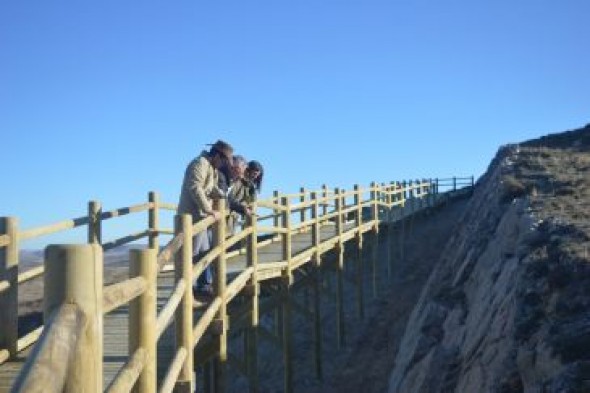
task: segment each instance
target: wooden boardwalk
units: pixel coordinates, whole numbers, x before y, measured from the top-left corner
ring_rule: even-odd
[[[159,228],[157,209],[176,210],[174,205],[159,202],[155,193],[150,193],[149,203],[103,212],[97,202],[90,202],[88,216],[18,233],[15,218],[4,218],[0,222],[0,247],[6,247],[6,252],[0,255],[0,265],[7,267],[18,265],[18,238],[27,239],[83,225],[88,225],[89,245],[49,246],[44,268],[19,274],[18,283],[37,277],[51,267],[45,298],[52,316],[57,316],[43,334],[40,344],[21,350],[35,340],[35,333],[18,340],[18,346],[4,347],[17,355],[9,358],[7,349],[0,349],[0,393],[10,390],[28,358],[34,361],[34,372],[27,370],[24,384],[45,392],[47,375],[56,375],[58,383],[49,390],[57,392],[67,378],[79,389],[98,391],[101,379],[106,390],[116,385],[115,391],[128,391],[137,382],[141,391],[153,392],[155,381],[161,391],[170,392],[175,387],[186,393],[196,378],[190,371],[201,365],[206,365],[204,384],[213,383],[216,391],[224,391],[227,384],[226,367],[229,363],[248,377],[251,392],[258,390],[256,357],[258,334],[277,343],[283,353],[285,392],[293,392],[291,308],[306,315],[314,323],[315,357],[321,359],[321,342],[318,276],[312,272],[321,267],[324,253],[335,251],[339,286],[334,293],[338,311],[336,335],[340,341],[343,327],[342,286],[344,243],[355,240],[361,253],[364,234],[368,232],[378,233],[380,226],[406,220],[421,210],[438,205],[460,191],[453,177],[453,191],[443,194],[438,193],[439,180],[378,185],[374,182],[368,190],[355,186],[354,191],[322,189],[322,194],[301,190],[301,194],[278,196],[257,203],[259,208],[271,210],[271,214],[250,220],[241,232],[227,237],[224,221],[204,220],[194,225],[188,216],[176,216],[174,231]],[[120,283],[102,287],[102,252],[144,237],[149,238],[150,249],[130,251],[130,264],[137,273]],[[106,219],[148,210],[149,214],[149,229],[104,244],[101,240],[101,222]],[[196,302],[191,310],[190,289],[187,285],[206,263],[211,263],[216,272],[214,299],[210,303]],[[10,308],[0,309],[0,316],[11,323],[0,327],[0,339],[14,343],[16,310],[16,276],[5,275],[4,281],[0,280],[0,293],[8,294],[3,300]],[[213,226],[213,245],[211,251],[199,261],[191,264],[191,247],[183,248],[197,231]],[[259,326],[259,316],[278,307],[281,315],[280,330],[272,334]],[[315,308],[308,309],[296,303],[290,293],[307,284],[313,286]],[[243,331],[247,349],[243,360],[227,352],[228,338]],[[164,233],[176,235],[156,259],[157,236]],[[161,266],[176,259],[177,272],[166,268],[156,275],[155,265]],[[244,250],[229,252],[234,244],[248,244],[249,256]],[[362,311],[362,280],[358,280],[359,306]],[[100,374],[100,347],[102,337],[102,370]],[[73,273],[56,270],[63,265]],[[389,273],[391,269],[391,254],[387,255]],[[96,286],[79,284],[95,280]],[[257,222],[269,220],[273,222],[267,226]],[[75,297],[65,299],[61,292]],[[219,211],[226,215],[222,202]],[[293,216],[301,221],[293,224]],[[391,238],[387,235],[388,251]],[[377,257],[373,251],[373,265]],[[43,366],[37,367],[40,358]]]
[[[107,387],[128,359],[128,306],[123,306],[104,316],[104,386]],[[258,253],[259,257],[260,271],[265,272],[267,280],[280,275],[280,268],[265,269],[264,263],[268,266],[282,259],[282,244],[279,239],[265,246],[260,248]],[[0,393],[8,392],[31,350],[31,348],[19,353],[19,358],[0,364]],[[159,381],[166,371],[174,352],[174,327],[169,325],[158,344],[158,369]],[[158,310],[160,311],[170,296],[174,285],[174,272],[164,272],[158,276]],[[292,236],[293,255],[299,254],[312,247],[310,231]],[[246,255],[234,255],[228,259],[228,279],[238,274],[246,268]],[[334,225],[326,225],[321,228],[321,241],[338,240]],[[354,223],[347,223],[344,228],[344,232],[354,227]],[[195,321],[201,312],[195,309]],[[366,225],[366,230],[370,230],[370,225]]]

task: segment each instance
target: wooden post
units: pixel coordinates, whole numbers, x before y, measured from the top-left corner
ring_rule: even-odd
[[[407,186],[408,185],[406,181],[403,181],[401,185],[402,186],[401,199],[401,206],[405,211],[407,197],[409,194]]]
[[[283,273],[282,282],[282,293],[283,297],[282,308],[282,315],[283,319],[282,328],[283,353],[284,369],[284,392],[291,393],[293,390],[293,372],[292,345],[293,340],[292,323],[292,315],[290,300],[290,293],[293,280],[291,261],[292,255],[291,213],[290,202],[287,197],[283,197],[281,202],[285,209],[283,213],[283,226],[286,231],[283,235],[283,240],[282,244],[283,248],[283,260],[287,261],[287,267]]]
[[[388,192],[388,188],[386,183],[381,183],[379,193],[379,201],[382,203],[387,203]],[[387,220],[387,206],[385,209],[381,204],[379,207],[379,214],[380,220],[384,220],[383,219]]]
[[[416,205],[416,196],[414,190],[414,182],[415,181],[411,180],[410,181],[408,184],[408,198],[411,202],[410,210],[410,214],[414,214],[414,210]]]
[[[306,201],[306,191],[304,187],[301,187],[300,190],[301,195],[300,198],[300,202],[303,203]],[[306,221],[306,209],[304,208],[300,210],[300,222],[303,223]],[[302,227],[300,232],[304,232],[306,228]]]
[[[433,193],[434,205],[437,205],[438,198],[439,180],[438,178],[435,178],[433,187],[434,187]]]
[[[143,277],[147,284],[145,292],[129,304],[129,356],[133,355],[138,348],[143,348],[147,354],[147,361],[134,387],[133,392],[138,393],[155,393],[157,384],[157,374],[156,370],[157,358],[156,326],[157,270],[156,251],[150,248],[141,250],[130,250],[130,277]]]
[[[372,207],[373,229],[378,232],[380,219],[379,218],[379,193],[380,195],[379,187],[376,182],[372,182],[371,185],[371,189],[372,189],[371,193]]]
[[[319,380],[323,379],[322,360],[322,337],[321,314],[321,254],[319,250],[321,232],[319,217],[319,206],[317,193],[312,191],[311,198],[313,202],[311,214],[313,220],[312,235],[312,244],[315,250],[313,267],[314,271],[313,292],[314,340],[314,360],[316,375]]]
[[[291,260],[292,258],[292,239],[291,208],[290,202],[288,197],[282,197],[281,203],[285,208],[282,214],[282,219],[283,227],[287,232],[282,234],[282,256],[284,261],[288,262],[286,275],[289,280],[291,280],[292,272]]]
[[[425,186],[426,198],[426,203],[427,207],[431,207],[432,205],[432,178],[430,178],[425,181],[427,181],[427,185]]]
[[[372,191],[371,192],[373,224],[373,240],[371,250],[372,279],[373,298],[377,298],[378,293],[377,282],[377,267],[378,253],[379,231],[379,202],[380,196],[379,187],[376,182],[372,182],[371,187]]]
[[[193,297],[192,290],[193,276],[192,278],[193,270],[192,260],[193,254],[193,244],[192,217],[186,213],[182,215],[176,215],[174,223],[175,236],[182,234],[183,242],[182,246],[175,255],[175,268],[174,273],[176,286],[180,281],[184,281],[185,287],[183,297],[175,313],[175,331],[176,343],[175,347],[177,352],[180,348],[185,348],[187,353],[175,387],[175,391],[181,393],[186,393],[193,392],[195,384],[193,377],[194,358],[193,323]]]
[[[225,245],[226,233],[226,219],[225,221],[226,211],[225,200],[219,199],[214,202],[214,209],[220,212],[222,218],[214,225],[212,249],[221,245],[221,252],[215,261],[216,275],[214,282],[215,295],[221,297],[222,300],[221,305],[216,315],[216,320],[222,327],[217,338],[218,348],[218,354],[214,361],[214,372],[215,376],[214,380],[215,392],[224,393],[227,388],[227,332],[228,326],[227,309],[226,286],[226,249]]]
[[[259,314],[259,286],[257,277],[258,261],[258,247],[257,216],[253,214],[247,218],[247,225],[252,228],[252,235],[249,237],[247,245],[247,262],[248,266],[253,268],[252,276],[248,283],[251,288],[251,305],[250,326],[247,332],[247,346],[246,350],[248,367],[249,389],[251,393],[255,393],[259,391],[258,369],[258,336]],[[257,211],[254,206],[253,211]]]
[[[416,192],[417,204],[418,206],[416,210],[418,211],[422,209],[423,205],[423,191],[422,184],[423,180],[417,179],[416,180]]]
[[[273,213],[274,215],[273,220],[273,224],[275,228],[276,228],[280,227],[281,211],[277,210],[278,209],[273,209]],[[273,203],[278,204],[282,203],[281,202],[279,195],[279,191],[275,190],[274,192],[273,190]]]
[[[327,202],[325,200],[327,198],[328,194],[328,188],[326,184],[323,184],[322,187],[322,197],[324,200],[324,201],[322,205],[322,215],[326,215],[328,210]]]
[[[414,182],[413,180],[410,180],[410,197],[412,201],[412,205],[410,211],[410,221],[408,231],[411,237],[413,226],[414,228],[414,214],[416,211],[416,194]]]
[[[9,237],[10,243],[4,247],[0,247],[0,281],[7,281],[11,287],[0,293],[0,350],[6,349],[11,357],[17,356],[18,346],[18,274],[19,252],[18,221],[15,217],[0,217],[0,235],[5,235]]]
[[[393,210],[393,191],[395,186],[391,182],[386,195],[387,210],[386,211],[386,223],[387,227],[386,250],[387,272],[388,278],[391,278],[392,274],[392,264],[393,264],[391,248],[392,243],[393,231],[393,218],[392,214]]]
[[[309,309],[309,286],[306,285],[303,289],[304,301],[304,305],[306,309]],[[307,208],[302,208],[300,211],[300,223],[303,224],[306,220],[307,215],[306,212]],[[300,202],[303,203],[306,201],[306,191],[305,187],[300,187]],[[301,233],[305,232],[309,229],[308,228],[303,226],[299,229]]]
[[[407,189],[407,185],[406,181],[402,181],[402,191],[401,195],[402,201],[401,205],[402,209],[401,231],[400,240],[400,248],[399,246],[400,254],[400,261],[404,261],[404,253],[406,225],[406,203]]]
[[[159,250],[159,238],[158,234],[159,226],[159,195],[155,192],[151,191],[153,192],[149,192],[148,197],[149,202],[154,205],[149,209],[148,218],[148,226],[150,231],[149,240],[149,248],[154,249],[158,252]],[[193,352],[191,351],[187,349],[188,352]]]
[[[84,325],[76,344],[75,354],[68,368],[64,392],[88,392],[97,393],[103,391],[103,313],[102,309],[103,299],[103,259],[102,248],[94,243],[87,245],[49,245],[45,251],[44,300],[44,320],[48,320],[51,314],[65,303],[74,303],[84,315]],[[68,361],[66,359],[56,360],[57,361]]]
[[[337,345],[340,350],[345,344],[345,329],[344,306],[344,295],[343,291],[344,273],[344,244],[342,240],[343,226],[343,217],[342,213],[343,207],[343,190],[336,189],[336,207],[338,214],[336,223],[339,239],[336,247],[336,251],[338,256],[336,273],[337,271],[336,296],[336,329]]]
[[[363,281],[363,234],[361,228],[363,221],[362,212],[363,214],[362,201],[362,191],[358,185],[354,185],[355,192],[354,197],[354,202],[357,207],[356,221],[356,225],[358,229],[357,236],[357,254],[356,263],[357,267],[356,280],[357,304],[357,311],[360,318],[364,318],[364,304]]]
[[[456,191],[457,187],[457,180],[455,176],[453,176],[453,191]]]
[[[434,207],[436,206],[436,181],[435,179],[431,179],[431,190],[430,188],[431,196],[431,206]]]
[[[102,208],[100,202],[96,201],[90,201],[88,205],[88,244],[102,244],[102,218],[101,220]]]

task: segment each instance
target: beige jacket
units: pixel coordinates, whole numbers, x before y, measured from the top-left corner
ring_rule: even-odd
[[[195,222],[205,217],[213,210],[212,205],[213,199],[223,197],[223,193],[218,186],[218,172],[210,163],[208,158],[208,152],[203,151],[199,156],[189,163],[185,172],[180,198],[177,211],[178,214],[191,214]]]

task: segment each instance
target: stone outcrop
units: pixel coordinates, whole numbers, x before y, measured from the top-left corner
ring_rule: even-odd
[[[408,322],[390,379],[389,392],[502,392],[590,392],[590,260],[588,256],[590,195],[590,126],[564,136],[548,137],[521,146],[513,145],[501,148],[485,175],[477,182],[474,194],[454,234],[441,253],[437,266],[432,273]]]

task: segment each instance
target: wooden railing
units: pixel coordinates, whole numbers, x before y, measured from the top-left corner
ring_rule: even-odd
[[[372,183],[368,188],[355,187],[351,190],[321,188],[312,192],[302,188],[296,194],[280,194],[275,191],[272,197],[258,202],[256,212],[237,233],[227,237],[226,220],[206,219],[194,224],[188,215],[176,216],[173,230],[159,228],[159,209],[176,210],[176,205],[160,202],[156,193],[151,192],[146,203],[104,212],[99,202],[89,202],[87,216],[19,232],[17,219],[10,217],[0,218],[0,364],[39,339],[12,391],[61,391],[65,385],[71,391],[102,391],[102,353],[97,347],[102,341],[102,319],[104,314],[130,303],[129,319],[130,343],[128,360],[108,388],[109,392],[128,392],[135,386],[142,392],[156,391],[157,342],[173,319],[176,331],[176,351],[159,388],[160,392],[182,391],[193,392],[195,383],[193,376],[194,351],[207,329],[216,333],[216,391],[223,391],[226,383],[224,370],[227,360],[228,305],[240,292],[250,298],[249,327],[254,330],[258,325],[258,297],[260,281],[281,277],[286,292],[293,283],[293,272],[310,261],[318,265],[322,255],[332,249],[339,250],[341,267],[344,242],[354,238],[362,248],[362,234],[367,231],[378,231],[380,222],[393,222],[396,212],[412,213],[435,204],[442,181],[429,179],[385,184]],[[51,246],[46,249],[44,266],[18,273],[19,241],[79,227],[84,225],[88,228],[88,245]],[[41,327],[18,339],[18,285],[45,274],[45,331]],[[130,279],[102,288],[102,251],[148,237],[148,249],[130,251]],[[102,222],[116,217],[148,211],[148,229],[103,243]],[[192,282],[211,264],[215,267],[214,297],[197,320],[193,320]],[[156,315],[156,284],[158,273],[174,269],[174,289],[160,312]],[[61,344],[69,348],[59,367],[59,377],[51,389],[41,383],[48,370],[48,356]],[[195,234],[210,230],[213,234],[212,250],[193,264],[192,239]],[[258,264],[258,249],[275,240],[282,241],[282,255],[279,260]],[[246,253],[247,267],[227,281],[227,258],[237,253]],[[292,248],[292,236],[308,232],[312,246],[294,255]],[[101,357],[84,363],[92,363],[91,367],[80,367],[80,355],[88,351]],[[321,241],[320,227],[334,226],[334,237]],[[290,373],[290,350],[288,344],[284,348],[287,387]],[[75,295],[66,299],[59,290],[50,291],[57,285],[71,289]],[[159,237],[162,233],[175,236],[159,251]],[[224,201],[220,199],[215,206],[225,218],[227,213]],[[94,285],[79,285],[81,274],[86,274]],[[452,178],[453,190],[461,187],[465,178]],[[256,340],[252,339],[248,351],[256,354]],[[250,380],[256,391],[257,377],[252,374]],[[88,335],[83,329],[96,329],[97,334]],[[82,264],[91,272],[77,271]],[[91,307],[86,304],[89,298],[95,300]],[[261,235],[266,235],[267,240],[259,241]]]

